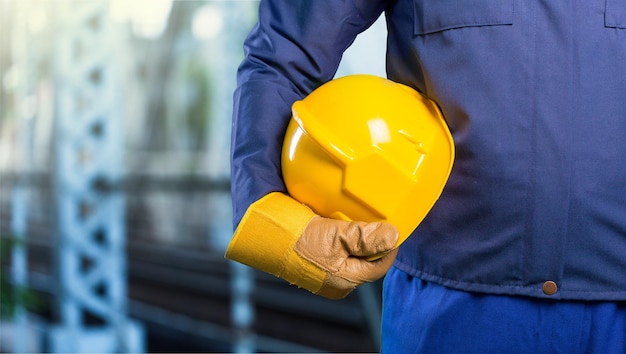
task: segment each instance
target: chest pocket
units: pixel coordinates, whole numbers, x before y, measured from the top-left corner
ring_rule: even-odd
[[[626,29],[626,0],[606,0],[605,7],[605,27],[619,28]]]
[[[462,1],[456,0],[414,0],[414,13],[415,17],[414,34],[419,35],[427,34],[456,28],[484,26],[511,25],[513,21],[513,0],[466,0]],[[624,0],[611,0],[617,2]]]

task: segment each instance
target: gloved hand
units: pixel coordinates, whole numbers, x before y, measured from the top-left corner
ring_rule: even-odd
[[[392,224],[381,222],[351,222],[320,217],[304,205],[281,193],[275,192],[267,195],[249,207],[233,237],[226,252],[226,257],[274,275],[319,295],[332,299],[339,299],[346,296],[359,285],[380,279],[391,266],[397,252],[395,248],[398,238],[398,231]],[[371,256],[384,254],[374,261],[367,261]]]

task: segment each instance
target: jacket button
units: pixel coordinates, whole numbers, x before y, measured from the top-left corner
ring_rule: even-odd
[[[547,281],[543,283],[542,289],[545,295],[553,295],[557,292],[558,288],[557,284],[553,281]]]

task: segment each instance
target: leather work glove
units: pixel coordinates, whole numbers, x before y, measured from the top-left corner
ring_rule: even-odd
[[[231,259],[282,278],[293,284],[330,299],[342,299],[362,283],[374,281],[384,276],[394,261],[397,251],[395,247],[398,239],[398,231],[393,225],[383,222],[355,222],[325,218],[317,215],[309,208],[290,197],[274,191],[252,204],[246,212],[229,245],[225,257]],[[373,256],[381,257],[372,261],[367,261]]]

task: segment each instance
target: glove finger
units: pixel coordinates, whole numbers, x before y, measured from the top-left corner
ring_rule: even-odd
[[[397,249],[393,249],[385,256],[375,261],[368,261],[362,258],[354,257],[349,257],[344,264],[340,271],[336,273],[328,273],[321,288],[316,294],[331,299],[341,299],[345,297],[350,293],[358,286],[366,282],[372,282],[382,277],[392,265],[397,253]]]
[[[344,248],[350,255],[360,257],[366,257],[387,252],[394,248],[397,242],[399,235],[398,230],[392,224],[385,222],[373,222],[369,223],[361,222],[347,222],[345,229],[339,236]]]
[[[298,254],[323,268],[335,273],[349,256],[367,257],[386,253],[395,247],[399,236],[396,227],[386,222],[354,222],[318,217],[312,218],[294,248]]]
[[[339,270],[335,275],[346,279],[352,282],[360,284],[377,280],[384,276],[392,265],[398,252],[397,248],[390,251],[385,256],[373,261],[368,261],[362,258],[356,257],[351,257],[347,258]]]

